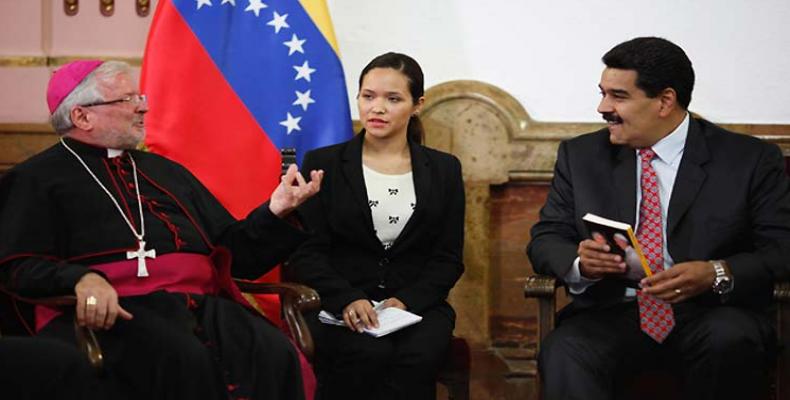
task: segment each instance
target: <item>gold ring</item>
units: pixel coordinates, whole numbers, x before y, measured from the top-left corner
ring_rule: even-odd
[[[97,305],[97,298],[94,296],[88,296],[86,300],[86,306],[93,306]]]
[[[679,288],[677,288],[673,291],[678,295],[682,294],[682,290]]]

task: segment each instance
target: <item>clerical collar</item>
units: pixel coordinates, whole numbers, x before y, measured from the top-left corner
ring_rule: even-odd
[[[87,154],[100,157],[114,158],[120,156],[124,153],[124,150],[107,148],[93,145],[68,137],[62,137],[67,144],[76,151],[81,154]]]

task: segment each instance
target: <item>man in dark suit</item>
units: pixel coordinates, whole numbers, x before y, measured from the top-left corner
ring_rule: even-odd
[[[599,85],[602,97],[598,108],[609,127],[560,144],[551,190],[538,222],[532,229],[528,253],[535,271],[561,278],[574,299],[561,313],[559,326],[545,340],[538,358],[545,399],[605,399],[614,397],[627,385],[637,371],[660,364],[683,376],[688,399],[761,398],[767,391],[766,367],[770,361],[774,332],[767,314],[773,280],[787,260],[782,257],[790,248],[790,190],[779,148],[754,138],[729,132],[703,120],[691,117],[687,111],[695,79],[692,65],[682,49],[667,40],[645,36],[619,44],[604,55],[605,68]],[[632,224],[653,275],[635,283],[624,278],[625,261],[609,252],[608,245],[591,239],[582,219],[586,212]]]

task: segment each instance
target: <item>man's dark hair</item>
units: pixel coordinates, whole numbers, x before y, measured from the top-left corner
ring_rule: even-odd
[[[691,61],[680,47],[665,39],[656,37],[639,37],[622,43],[611,49],[603,56],[602,60],[607,67],[616,69],[633,70],[637,72],[636,86],[645,92],[648,97],[653,98],[659,95],[664,89],[671,88],[676,91],[678,103],[687,110],[691,100],[695,77]]]

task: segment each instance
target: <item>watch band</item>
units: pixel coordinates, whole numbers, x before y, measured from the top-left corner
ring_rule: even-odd
[[[723,264],[722,260],[711,260],[710,262],[713,266],[716,274],[716,278],[726,277],[727,275],[727,271]]]
[[[713,292],[722,296],[727,294],[732,291],[734,284],[734,280],[725,261],[721,260],[711,260],[709,261],[712,265],[715,273],[714,281],[712,287]]]

